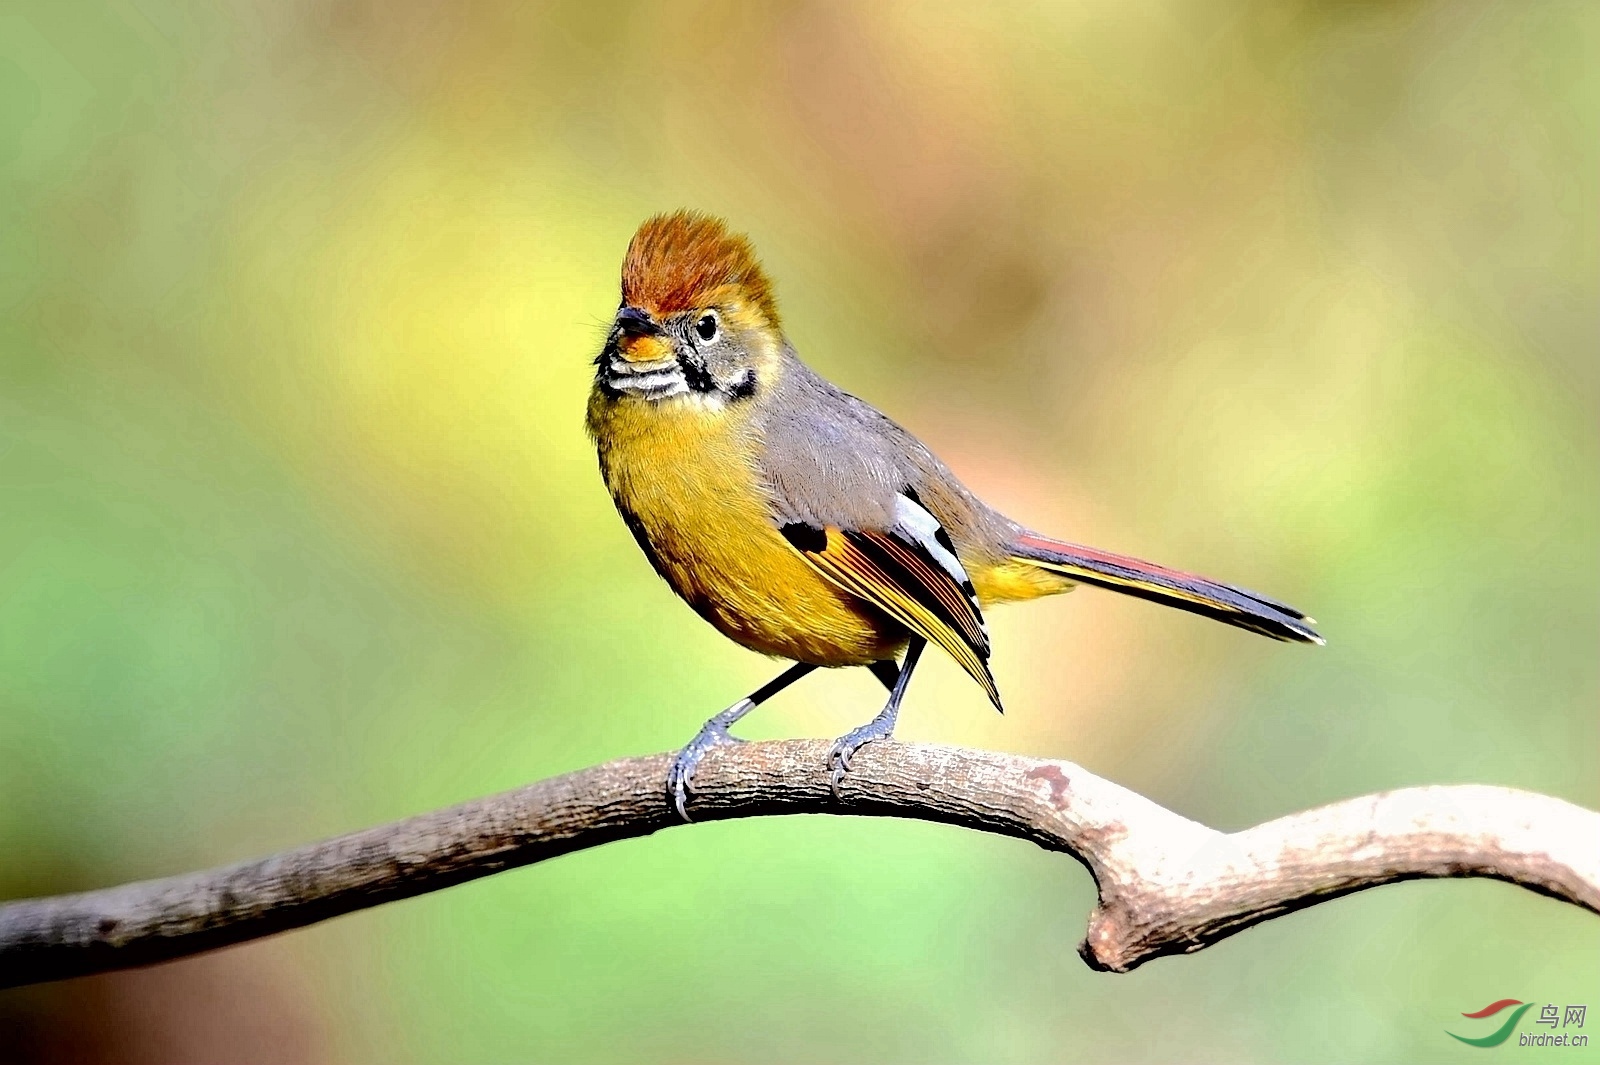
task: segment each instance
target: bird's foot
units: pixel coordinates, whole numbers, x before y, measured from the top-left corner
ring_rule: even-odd
[[[729,724],[738,719],[756,705],[746,698],[707,721],[693,739],[678,752],[669,769],[667,780],[668,794],[679,816],[687,823],[691,820],[686,809],[687,794],[690,782],[697,766],[707,752],[718,746],[747,742],[727,731]]]
[[[840,797],[840,786],[849,769],[854,755],[863,747],[873,741],[891,738],[896,723],[895,716],[886,710],[872,720],[838,738],[833,745],[828,758],[828,763],[831,770],[830,786],[836,800]]]

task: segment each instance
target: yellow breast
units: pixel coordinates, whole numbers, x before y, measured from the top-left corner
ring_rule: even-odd
[[[596,390],[590,400],[588,424],[598,446],[602,473],[620,512],[636,533],[658,571],[693,608],[729,638],[758,652],[826,666],[860,665],[890,656],[904,643],[905,631],[871,606],[826,582],[784,539],[773,524],[767,489],[759,476],[749,403],[711,404],[692,394],[654,401],[630,396],[611,398]]]

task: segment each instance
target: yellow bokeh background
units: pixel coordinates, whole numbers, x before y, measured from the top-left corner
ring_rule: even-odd
[[[810,364],[922,435],[981,494],[1030,526],[1260,588],[1316,614],[1330,645],[1292,648],[1098,591],[992,613],[1004,719],[948,660],[932,660],[911,691],[901,736],[1071,759],[1209,824],[1234,828],[1372,789],[1464,781],[1514,785],[1600,805],[1600,451],[1596,314],[1600,306],[1600,17],[1593,5],[1187,1],[1059,4],[232,2],[24,3],[0,12],[0,898],[77,890],[244,858],[627,754],[669,749],[777,667],[723,641],[660,585],[609,505],[581,425],[592,360],[616,305],[619,258],[640,219],[682,205],[716,212],[752,235],[776,281],[789,335]],[[1379,889],[1266,924],[1203,953],[1116,976],[1090,973],[1074,953],[1094,892],[1079,866],[1026,845],[917,823],[803,817],[705,825],[611,846],[188,962],[0,994],[0,1059],[20,1061],[1470,1061],[1444,1028],[1497,998],[1600,1004],[1600,934],[1593,916],[1499,883],[1429,882]],[[874,713],[882,693],[859,671],[820,675],[749,718],[748,736],[836,735]]]

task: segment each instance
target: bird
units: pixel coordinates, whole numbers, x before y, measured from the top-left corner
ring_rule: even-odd
[[[830,785],[838,796],[856,754],[866,744],[891,737],[913,672],[930,642],[954,658],[1002,714],[1004,709],[992,671],[985,608],[1062,593],[1086,583],[1204,616],[1281,641],[1323,644],[1313,620],[1291,606],[1244,588],[1036,533],[986,504],[916,437],[868,403],[838,388],[807,366],[785,336],[773,286],[749,239],[710,214],[681,209],[646,219],[631,238],[621,263],[621,301],[598,356],[585,419],[604,481],[619,514],[656,573],[703,619],[742,647],[794,663],[775,679],[711,717],[670,762],[666,796],[685,822],[695,769],[710,749],[740,741],[729,729],[750,711],[820,667],[867,667],[888,691],[887,702],[873,719],[839,737],[827,754]]]

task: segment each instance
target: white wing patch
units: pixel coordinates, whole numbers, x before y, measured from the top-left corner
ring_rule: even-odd
[[[937,563],[958,583],[977,617],[985,638],[989,635],[977,598],[975,588],[953,549],[953,544],[937,518],[916,500],[903,493],[896,496],[894,508],[895,531],[905,538],[922,546]]]

